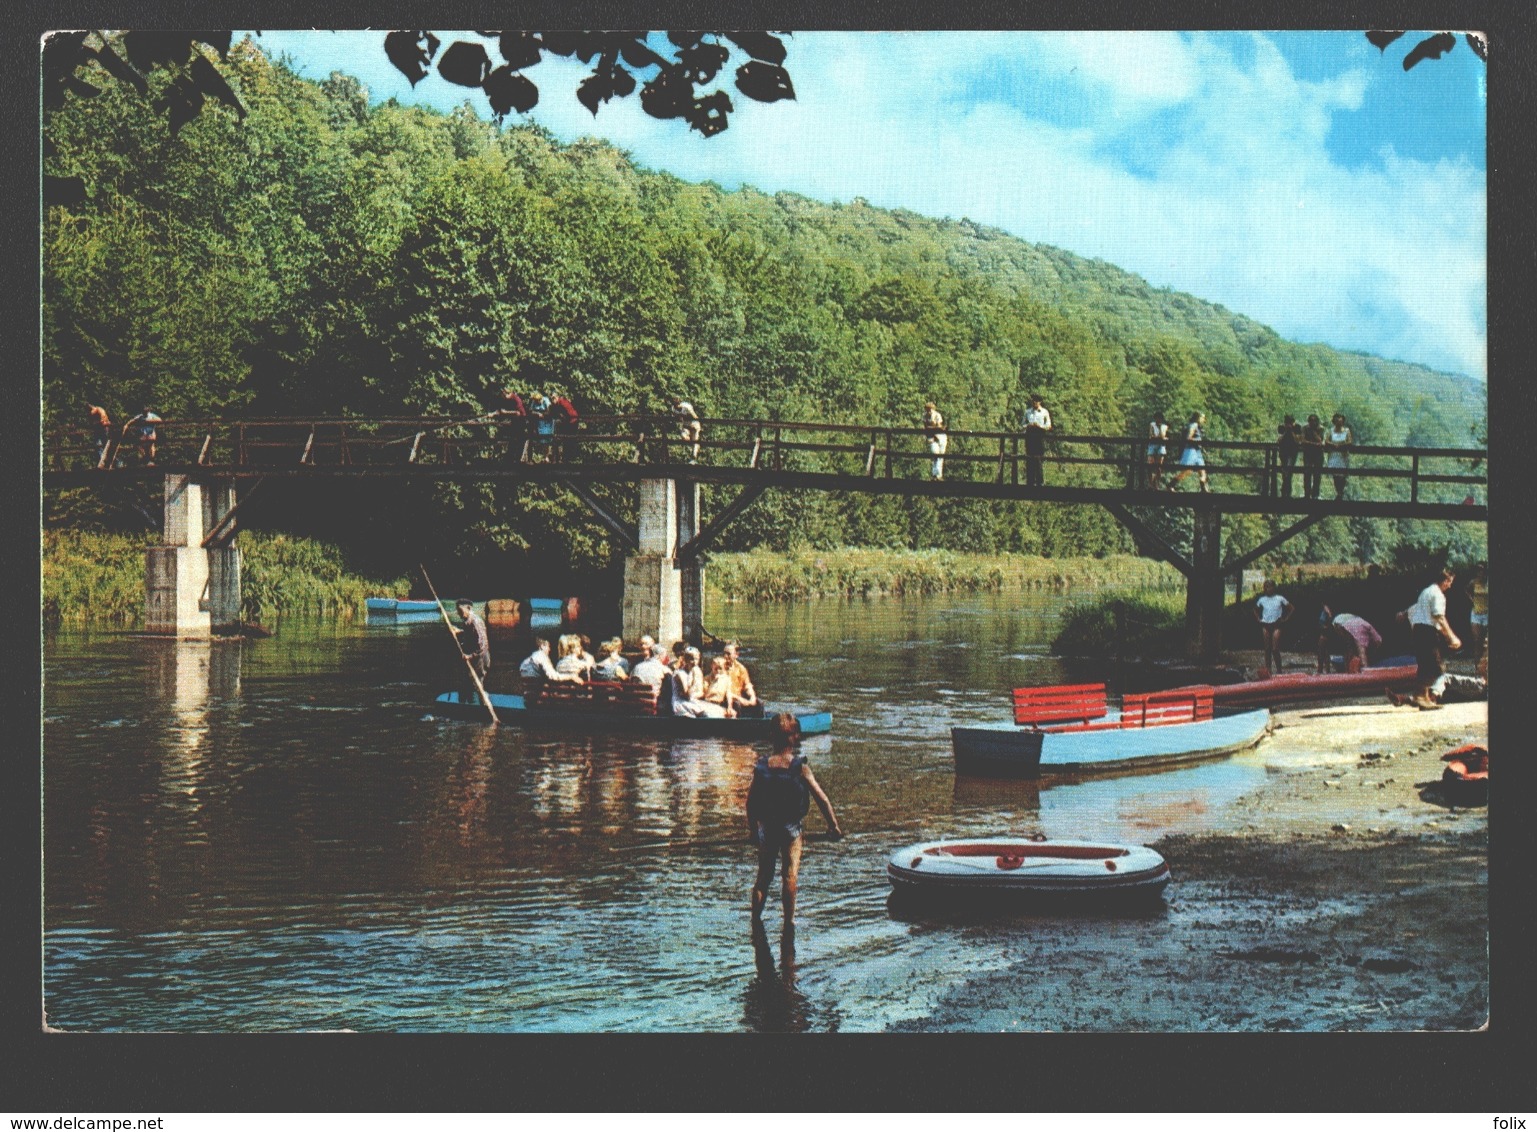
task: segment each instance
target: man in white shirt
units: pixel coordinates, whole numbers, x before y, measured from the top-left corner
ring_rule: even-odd
[[[1420,691],[1412,702],[1422,710],[1432,710],[1441,707],[1432,696],[1431,688],[1443,673],[1440,647],[1443,642],[1454,651],[1461,647],[1461,642],[1447,621],[1445,595],[1455,580],[1455,574],[1449,569],[1444,569],[1439,579],[1426,587],[1412,606],[1397,616],[1409,624],[1414,651],[1418,666],[1416,681]]]
[[[541,678],[551,681],[569,680],[567,676],[558,673],[550,660],[551,642],[546,638],[541,637],[536,639],[536,648],[532,654],[521,663],[519,670],[520,676],[527,678]]]
[[[1264,655],[1264,668],[1271,673],[1279,673],[1281,669],[1280,641],[1282,624],[1291,618],[1294,606],[1283,596],[1278,594],[1274,582],[1267,579],[1263,585],[1262,595],[1254,602],[1254,618],[1261,624]]]
[[[669,670],[666,661],[668,650],[665,645],[653,644],[649,656],[638,662],[631,671],[631,679],[645,682],[659,689],[666,678]]]
[[[1025,415],[1026,477],[1027,485],[1043,485],[1043,469],[1046,434],[1052,429],[1052,420],[1049,410],[1044,406],[1042,397],[1038,394],[1032,394],[1029,399],[1030,406]]]

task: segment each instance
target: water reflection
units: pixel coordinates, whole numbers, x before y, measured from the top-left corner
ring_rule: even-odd
[[[765,925],[756,919],[750,928],[755,960],[755,972],[744,993],[743,1023],[749,1030],[759,1033],[797,1033],[815,1030],[833,1032],[839,1029],[841,1015],[837,1010],[816,1006],[798,986],[794,928],[783,930],[780,936],[780,961],[777,969]]]

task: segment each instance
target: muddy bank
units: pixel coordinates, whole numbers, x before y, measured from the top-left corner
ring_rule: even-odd
[[[1259,750],[1267,772],[1262,784],[1216,814],[1201,834],[1167,836],[1153,844],[1169,860],[1174,878],[1162,906],[1128,914],[973,913],[968,923],[948,916],[922,924],[925,929],[969,932],[980,946],[1019,952],[1009,968],[972,979],[949,994],[928,1017],[901,1024],[901,1030],[1008,1031],[1012,1030],[1191,1031],[1467,1030],[1482,1026],[1488,1015],[1487,811],[1449,807],[1434,786],[1443,768],[1440,753],[1464,742],[1487,740],[1486,704],[1462,704],[1427,713],[1364,700],[1278,712],[1274,735]]]

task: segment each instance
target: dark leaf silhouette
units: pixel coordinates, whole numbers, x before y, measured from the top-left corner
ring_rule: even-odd
[[[127,32],[124,36],[122,42],[130,63],[141,71],[147,70],[159,65],[177,65],[186,61],[191,51],[192,37],[186,32],[149,31],[140,29]]]
[[[617,63],[617,47],[605,54],[592,75],[580,84],[577,94],[578,99],[595,115],[600,104],[616,96],[624,97],[635,91],[635,78],[624,68]]]
[[[666,119],[682,117],[693,108],[693,87],[679,66],[665,68],[641,89],[640,100],[642,108],[647,114],[657,118]]]
[[[96,60],[112,77],[133,87],[142,96],[148,96],[148,86],[143,76],[114,52],[110,44],[104,44],[94,52]]]
[[[166,114],[173,137],[182,126],[196,118],[204,102],[204,95],[188,77],[184,75],[174,80],[167,88],[163,96],[153,104],[156,109]]]
[[[509,64],[493,71],[482,84],[498,123],[510,110],[525,113],[537,105],[539,94],[536,85],[524,76],[515,72]]]
[[[758,101],[769,102],[785,99],[794,99],[794,93],[788,73],[781,67],[754,60],[739,67],[736,73],[736,86],[741,92]]]
[[[540,35],[545,48],[563,56],[574,56],[584,63],[590,63],[603,49],[603,37],[600,33],[584,32],[546,32]]]
[[[499,40],[499,52],[512,71],[537,64],[541,56],[541,43],[536,36],[529,32],[510,31],[501,33]]]
[[[1368,40],[1381,51],[1385,51],[1386,47],[1405,34],[1404,31],[1373,30],[1365,33]]]
[[[89,54],[83,45],[86,32],[54,33],[44,41],[41,62],[43,74],[43,101],[45,108],[52,110],[62,107],[66,90],[73,89],[74,71],[88,60]]]
[[[643,68],[655,65],[664,66],[667,62],[642,42],[646,32],[636,33],[639,38],[626,40],[620,47],[620,54],[624,61],[632,67]]]
[[[729,31],[724,33],[725,37],[753,58],[777,65],[783,64],[786,57],[786,48],[777,37],[763,32],[749,31]]]
[[[86,198],[84,181],[79,176],[69,177],[50,176],[44,175],[43,180],[43,196],[45,204],[67,207],[83,203]]]
[[[446,80],[460,86],[478,87],[482,86],[491,70],[489,57],[482,45],[460,41],[450,45],[438,64],[438,72]]]
[[[232,38],[232,32],[226,28],[221,30],[193,30],[188,33],[192,39],[214,48],[222,61],[227,61]]]
[[[718,91],[695,101],[693,106],[685,116],[691,127],[700,131],[702,135],[708,137],[727,129],[727,115],[732,109],[732,104],[726,93]]]
[[[1439,58],[1456,45],[1456,36],[1450,33],[1441,33],[1422,40],[1405,57],[1403,67],[1407,71],[1422,60]]]
[[[226,104],[236,111],[239,117],[243,120],[247,113],[245,108],[219,72],[207,59],[200,55],[195,55],[189,69],[189,79],[197,90]]]
[[[67,75],[63,81],[63,88],[71,93],[87,97],[92,97],[100,93],[100,88],[86,82],[73,75]]]
[[[414,86],[427,75],[430,63],[438,48],[439,40],[429,32],[415,31],[393,31],[386,36],[384,45],[387,58]]]
[[[673,45],[685,51],[689,48],[700,42],[704,33],[699,31],[675,31],[667,31],[667,37]]]
[[[711,81],[730,56],[729,50],[715,43],[697,42],[683,48],[680,53],[680,63],[688,80],[693,83],[700,84]]]
[[[1466,33],[1465,38],[1469,46],[1479,58],[1487,62],[1488,54],[1488,43],[1485,37],[1476,33]]]

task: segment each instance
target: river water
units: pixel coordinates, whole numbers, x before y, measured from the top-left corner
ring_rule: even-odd
[[[201,643],[97,633],[50,636],[44,650],[45,1004],[50,1025],[72,1031],[866,1031],[919,1022],[957,981],[1004,966],[1030,939],[1029,915],[966,923],[926,920],[889,908],[884,862],[895,848],[922,840],[979,833],[1151,841],[1170,831],[1195,831],[1266,773],[1254,755],[1158,774],[1049,786],[956,779],[949,749],[949,726],[1005,718],[1009,688],[1063,678],[1046,651],[1065,597],[1030,591],[998,595],[712,608],[711,631],[741,638],[760,693],[772,702],[831,710],[835,729],[804,747],[848,834],[841,842],[807,839],[794,946],[780,940],[777,900],[770,901],[767,938],[753,940],[746,908],[754,861],[741,814],[756,747],[730,741],[561,738],[428,717],[422,708],[461,672],[441,622],[349,626],[283,624],[273,639]],[[514,672],[514,646],[494,638],[493,691]],[[1136,921],[1113,925],[1135,963]]]

